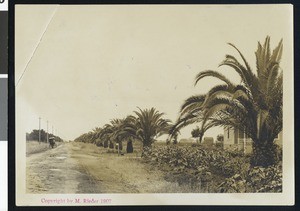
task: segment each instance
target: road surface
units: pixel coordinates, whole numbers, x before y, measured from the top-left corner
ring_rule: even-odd
[[[126,154],[123,156],[119,156],[115,153],[108,153],[107,149],[95,147],[95,145],[82,143],[71,142],[62,144],[53,149],[27,156],[26,161],[27,165],[26,172],[26,185],[27,193],[152,193],[175,192],[181,192],[178,184],[165,181],[163,173],[142,162],[140,157],[135,154]]]

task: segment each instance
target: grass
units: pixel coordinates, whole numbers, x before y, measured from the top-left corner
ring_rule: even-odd
[[[26,141],[26,156],[33,154],[42,152],[50,149],[49,146],[49,144],[44,142],[40,142],[33,140],[28,140],[30,141]],[[56,142],[57,146],[58,145],[62,144],[60,142]]]

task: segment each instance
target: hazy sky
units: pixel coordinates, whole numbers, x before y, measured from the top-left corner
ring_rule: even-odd
[[[17,131],[22,134],[38,127],[38,117],[42,117],[42,128],[46,129],[46,121],[49,121],[50,133],[53,125],[63,139],[73,139],[97,126],[102,126],[111,119],[125,117],[138,107],[143,108],[154,107],[165,113],[165,117],[175,121],[178,116],[179,109],[185,99],[194,94],[204,93],[219,81],[207,77],[194,88],[194,77],[202,70],[217,69],[237,83],[241,82],[238,77],[231,69],[218,66],[226,54],[238,55],[227,43],[232,42],[242,51],[252,67],[255,69],[255,52],[258,41],[263,41],[267,35],[271,35],[271,48],[277,45],[280,39],[284,39],[284,51],[281,65],[284,71],[293,71],[286,55],[291,55],[292,51],[287,52],[285,49],[292,49],[292,7],[287,5],[278,6],[270,5],[251,6],[247,5],[241,6],[181,6],[99,6],[17,5],[15,10],[16,18],[15,57],[16,61],[15,68],[16,92]],[[223,130],[217,127],[208,131],[207,136],[215,136]],[[182,131],[182,137],[190,137],[191,126]]]

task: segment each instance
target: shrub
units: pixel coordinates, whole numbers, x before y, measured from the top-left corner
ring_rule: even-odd
[[[222,192],[232,193],[233,192],[282,192],[282,170],[280,165],[275,166],[271,166],[266,168],[258,167],[250,168],[245,176],[241,176],[240,174],[237,174],[232,177],[228,178],[222,183],[219,186],[219,191]]]

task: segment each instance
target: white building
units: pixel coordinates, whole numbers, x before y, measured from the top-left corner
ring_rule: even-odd
[[[247,153],[251,153],[252,151],[252,139],[245,134],[244,132],[237,129],[224,128],[224,149],[227,149],[232,148],[232,149],[236,148],[239,150],[244,151]],[[281,131],[275,140],[276,141],[274,142],[281,146],[282,146],[282,133]]]

